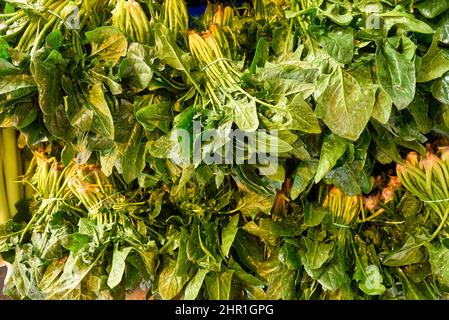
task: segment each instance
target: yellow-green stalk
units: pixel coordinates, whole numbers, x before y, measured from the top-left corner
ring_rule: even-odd
[[[265,5],[263,0],[256,0],[254,1],[255,15],[256,19],[258,19],[259,20],[264,18],[265,14]]]
[[[37,0],[32,2],[33,9],[22,7],[8,17],[8,19],[2,23],[5,33],[5,38],[18,39],[17,47],[18,51],[30,53],[30,51],[40,48],[47,35],[55,29],[70,28],[74,27],[79,30],[82,30],[84,25],[88,19],[97,19],[95,12],[100,7],[107,4],[105,0],[92,1],[80,0],[76,1],[64,0]],[[76,15],[79,19],[79,22],[73,19]],[[38,11],[38,14],[33,12],[34,10]],[[79,23],[79,25],[72,25],[75,23]]]
[[[430,237],[430,239],[434,239],[446,224],[449,216],[449,164],[447,160],[447,148],[444,147],[439,150],[441,157],[440,157],[428,150],[425,157],[421,158],[416,152],[410,152],[407,156],[405,163],[397,165],[396,170],[399,178],[403,186],[410,192],[417,197],[433,210],[440,220],[439,225]]]
[[[18,174],[18,176],[22,176],[24,172],[24,165],[22,157],[22,150],[18,147],[16,148],[17,156]],[[20,199],[24,199],[24,188],[22,183],[18,183],[18,184]]]
[[[192,55],[200,61],[202,66],[211,85],[214,88],[221,84],[221,88],[226,88],[230,91],[241,91],[239,86],[236,84],[240,81],[241,73],[236,69],[223,52],[215,37],[208,31],[201,33],[193,31],[189,33],[188,41],[189,39],[189,45]]]
[[[237,68],[232,60],[227,57],[217,40],[211,32],[207,31],[200,33],[193,30],[188,33],[188,44],[191,53],[199,62],[206,79],[205,84],[207,93],[214,108],[219,108],[223,105],[223,101],[218,97],[217,92],[228,99],[233,99],[233,95],[243,95],[259,104],[274,110],[279,110],[278,107],[256,98],[242,88],[240,85],[242,74]]]
[[[221,26],[212,22],[209,26],[209,30],[222,50],[226,58],[233,60],[237,58],[236,51],[237,46],[238,48],[238,41],[236,36],[228,26]]]
[[[207,27],[212,20],[213,18],[216,7],[216,5],[208,1],[206,8],[202,16],[202,22],[205,28],[207,28]]]
[[[19,184],[18,185],[17,180],[20,174],[18,165],[17,152],[16,132],[15,128],[4,128],[2,134],[3,156],[4,175],[10,216],[14,217],[17,212],[15,205],[21,200]]]
[[[6,192],[6,188],[4,174],[3,162],[4,156],[3,158],[2,137],[2,130],[0,130],[0,224],[2,224],[8,221],[10,217],[9,210],[8,201]]]
[[[339,188],[333,187],[329,192],[326,197],[323,203],[323,207],[328,209],[331,214],[333,219],[333,223],[338,226],[345,227],[349,227],[352,223],[356,221],[358,216],[364,211],[363,202],[363,198],[361,195],[355,196],[349,196],[344,194]]]
[[[203,19],[207,24],[212,23],[222,26],[231,26],[236,16],[236,13],[233,7],[228,5],[224,6],[219,4],[215,6],[208,6],[204,15]]]
[[[137,1],[133,0],[118,0],[115,7],[112,13],[112,25],[116,27],[120,30],[132,41],[147,44],[150,40],[151,31],[150,33],[150,22],[141,6]]]
[[[24,193],[24,198],[27,199],[31,199],[34,195],[35,191],[30,184],[25,182]],[[24,163],[24,168],[26,168],[25,180],[30,173],[31,173],[34,168],[35,160],[34,156],[33,159],[31,161],[27,160]]]
[[[184,0],[164,0],[162,7],[162,21],[165,26],[172,31],[172,32],[176,38],[179,35],[186,35],[188,30],[188,13],[186,4]]]

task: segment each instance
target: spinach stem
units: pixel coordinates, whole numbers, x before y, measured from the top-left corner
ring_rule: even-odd
[[[2,143],[0,143],[0,225],[8,221],[10,217],[7,196],[5,180],[4,173],[3,162],[5,158],[3,152]],[[2,130],[0,130],[0,142],[2,141]]]
[[[18,184],[14,181],[20,176],[18,165],[17,153],[16,132],[15,128],[4,128],[2,134],[2,142],[3,148],[2,152],[3,154],[2,158],[4,159],[3,165],[7,199],[8,199],[8,203],[10,218],[14,217],[17,212],[15,205],[20,201],[20,190]]]

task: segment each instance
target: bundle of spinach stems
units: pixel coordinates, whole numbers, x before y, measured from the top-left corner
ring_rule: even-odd
[[[241,3],[209,3],[201,17],[190,17],[185,0],[0,0],[0,256],[8,268],[4,292],[13,299],[126,299],[138,289],[144,299],[449,299],[449,0],[257,0]],[[230,163],[206,162],[229,141],[236,128],[277,146],[277,167],[234,158]],[[195,158],[185,151],[196,144],[182,144],[176,135],[180,129],[203,142]],[[239,145],[246,160],[258,153],[247,140]],[[216,133],[213,139],[204,138],[212,129]]]

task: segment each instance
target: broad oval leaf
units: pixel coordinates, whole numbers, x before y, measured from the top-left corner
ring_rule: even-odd
[[[108,286],[112,289],[118,285],[121,281],[123,277],[125,271],[125,267],[126,265],[125,261],[128,255],[132,249],[131,247],[129,247],[119,250],[116,248],[113,253],[111,270],[107,281]]]
[[[187,300],[195,300],[197,297],[200,291],[203,286],[204,280],[206,276],[209,272],[209,270],[205,269],[199,269],[196,274],[190,281],[186,286],[184,295],[184,299]]]
[[[394,26],[399,26],[403,30],[404,30],[426,34],[432,34],[434,31],[429,25],[422,21],[415,18],[412,14],[405,12],[402,6],[398,5],[392,10],[388,12],[381,14],[382,19],[383,17],[384,28],[387,33]]]
[[[449,9],[449,1],[441,0],[426,0],[422,2],[421,2],[416,5],[416,7],[423,16],[429,19],[432,19],[445,12]]]
[[[300,194],[305,191],[308,186],[313,179],[316,173],[319,164],[315,161],[302,161],[295,170],[293,174],[293,184],[290,191],[290,196],[292,200],[294,200],[299,197]]]
[[[383,294],[386,290],[385,286],[382,284],[383,280],[383,278],[380,272],[378,267],[375,265],[371,265],[367,266],[364,272],[366,277],[365,278],[363,282],[359,285],[361,290],[365,293],[369,295],[379,295]]]
[[[120,59],[122,57],[126,55],[127,47],[128,42],[126,38],[120,30],[114,27],[110,26],[103,26],[87,32],[84,34],[91,45],[91,56],[96,57],[101,61],[115,65]]]
[[[344,64],[348,64],[352,61],[354,53],[354,41],[353,30],[350,28],[342,28],[324,32],[318,36],[318,42],[329,55],[337,61]]]
[[[228,105],[233,111],[234,121],[241,131],[250,132],[256,131],[259,126],[259,123],[256,104],[254,100],[248,100],[247,98],[241,99],[237,99],[230,98],[228,101]]]
[[[441,285],[449,286],[449,267],[448,263],[449,259],[449,249],[442,245],[438,246],[439,247],[429,244],[428,243],[427,248],[429,252],[429,262],[432,269],[432,273],[436,278]]]
[[[148,131],[152,131],[158,128],[166,133],[169,131],[172,118],[170,113],[170,109],[172,105],[169,101],[164,101],[154,104],[146,105],[137,110],[135,114],[137,121],[142,124],[144,128]]]
[[[163,300],[169,300],[174,298],[180,293],[183,288],[185,284],[190,278],[186,276],[181,277],[176,275],[176,264],[174,261],[170,261],[162,270],[159,275],[158,288],[159,292]]]
[[[449,71],[449,54],[443,49],[439,48],[438,44],[439,36],[440,32],[437,32],[434,37],[432,44],[427,52],[421,60],[420,66],[418,71],[417,82],[422,83],[428,82],[441,77],[447,72]]]
[[[339,136],[353,141],[357,140],[365,128],[372,114],[373,106],[364,94],[364,92],[358,81],[349,73],[345,71],[339,66],[335,66],[334,70],[330,76],[326,87],[322,93],[318,98],[318,103],[316,112],[318,116],[322,118],[325,123],[333,133]]]
[[[449,73],[446,73],[443,77],[434,81],[432,85],[432,93],[435,98],[440,102],[444,104],[449,104]]]
[[[321,133],[321,128],[317,118],[308,102],[305,101],[300,93],[293,98],[291,102],[287,104],[286,109],[286,115],[289,121],[284,125],[290,130],[296,130],[312,134],[317,134]]]
[[[416,49],[415,45],[406,37],[401,37],[401,44],[397,44],[403,47],[408,46],[409,50],[407,51],[399,52],[393,44],[398,41],[390,40],[386,40],[378,48],[376,54],[377,77],[381,86],[390,97],[399,110],[406,108],[414,99],[416,87],[415,64],[414,59],[410,59]]]
[[[228,270],[220,273],[216,272],[210,273],[206,276],[205,280],[206,288],[207,293],[210,300],[229,300],[231,297],[232,280],[234,272],[233,270]]]
[[[332,256],[332,254],[334,247],[334,242],[326,243],[321,242],[312,240],[308,238],[303,238],[301,242],[302,262],[307,269],[311,269],[313,270],[321,268]]]
[[[125,182],[129,183],[136,179],[142,172],[145,166],[145,150],[146,152],[145,144],[142,143],[143,129],[141,125],[137,123],[135,123],[130,132],[127,141],[123,143],[117,143],[116,150],[117,154],[117,161],[116,166],[119,172],[124,178]]]

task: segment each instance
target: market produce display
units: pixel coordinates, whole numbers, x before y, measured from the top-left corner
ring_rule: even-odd
[[[259,0],[241,3],[208,3],[202,16],[190,16],[185,0],[0,0],[0,255],[9,265],[4,291],[12,299],[125,299],[135,288],[147,292],[146,299],[333,299],[448,299],[449,289],[449,0]]]

